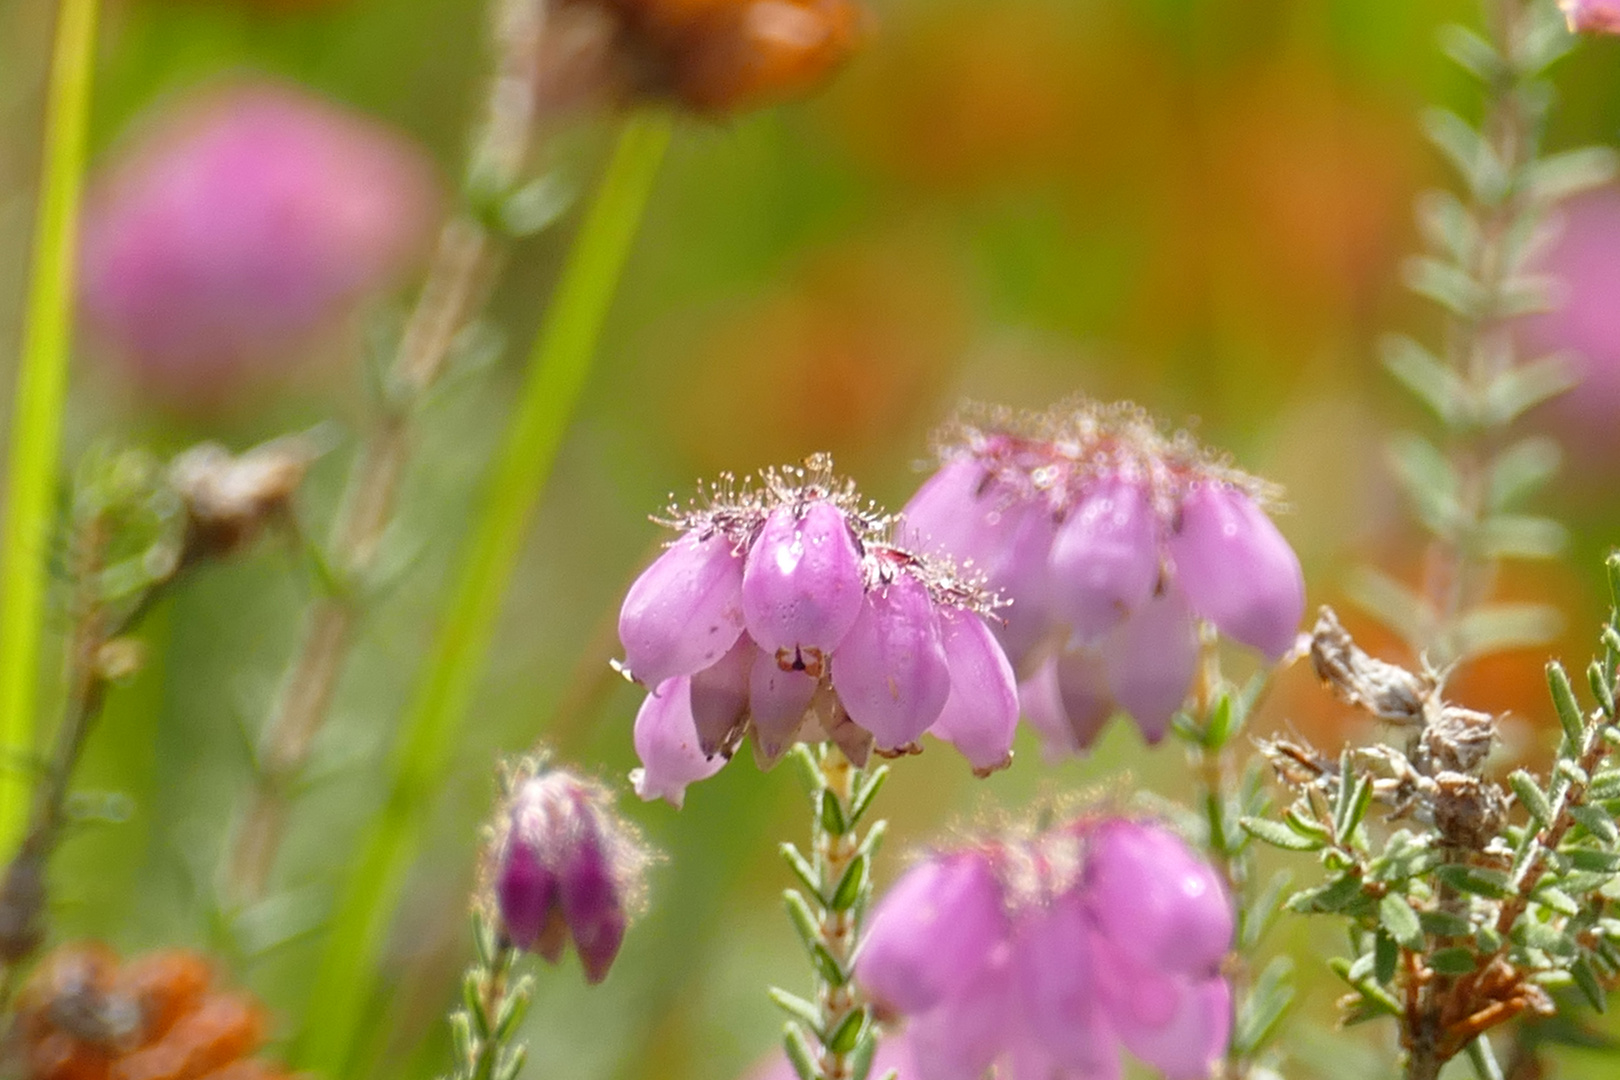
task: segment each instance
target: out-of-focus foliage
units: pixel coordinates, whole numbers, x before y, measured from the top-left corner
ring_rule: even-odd
[[[464,912],[496,755],[545,739],[560,755],[617,784],[631,766],[630,721],[639,695],[610,672],[618,600],[661,536],[643,515],[715,470],[747,471],[829,449],[869,492],[898,507],[915,487],[928,431],[962,395],[1037,407],[1077,389],[1200,420],[1200,435],[1287,488],[1294,512],[1279,522],[1304,559],[1315,599],[1335,599],[1345,566],[1365,560],[1415,572],[1421,544],[1381,469],[1381,434],[1410,409],[1380,370],[1375,342],[1388,327],[1424,328],[1428,313],[1398,287],[1398,261],[1417,245],[1411,197],[1445,175],[1415,117],[1432,100],[1467,109],[1471,90],[1433,47],[1437,27],[1475,14],[1465,0],[887,0],[871,43],[829,91],[808,103],[723,120],[683,122],[610,322],[604,354],[537,518],[486,680],[392,938],[368,1057],[390,1076],[433,1077],[451,1060],[445,1014],[470,956]],[[361,822],[378,804],[382,754],[428,640],[475,484],[510,400],[522,348],[506,348],[488,379],[452,378],[431,405],[401,524],[389,538],[389,584],[371,618],[298,806],[272,901],[226,917],[218,908],[221,844],[249,777],[251,747],[304,603],[315,588],[302,556],[272,542],[187,584],[151,615],[144,672],[114,694],[78,777],[83,789],[127,798],[128,820],[77,830],[55,862],[57,932],[101,937],[125,952],[185,944],[210,949],[268,1004],[285,1035],[304,1000],[321,923]],[[787,776],[731,768],[693,790],[679,815],[659,804],[628,808],[670,859],[651,874],[651,904],[605,984],[587,991],[574,973],[540,973],[526,1025],[534,1076],[687,1078],[735,1076],[772,1047],[781,1020],[760,988],[775,981],[800,994],[798,948],[776,905],[784,880],[775,845],[803,830],[800,791]],[[365,0],[272,4],[235,0],[111,0],[105,13],[94,121],[96,151],[111,154],[135,117],[203,80],[251,71],[295,81],[420,139],[453,180],[479,85],[481,17],[466,0]],[[109,434],[166,452],[208,436],[237,447],[335,417],[337,451],[316,465],[304,500],[312,522],[326,522],[366,399],[365,366],[345,365],[223,415],[174,417],[128,391],[86,341],[76,359],[68,455]],[[1099,788],[1125,770],[1150,784],[1180,782],[1179,764],[1115,724],[1089,759],[1046,769],[1027,740],[1014,767],[982,783],[939,747],[895,770],[883,796],[890,830],[877,882],[892,880],[907,849],[994,799],[1023,804],[1044,786]],[[51,4],[0,0],[0,342],[16,341]],[[1595,623],[1596,552],[1614,540],[1620,505],[1574,476],[1558,486],[1572,559],[1508,578],[1505,590],[1551,597],[1577,628]],[[1449,688],[1460,704],[1513,711],[1507,755],[1540,755],[1559,729],[1544,699],[1541,650],[1503,656]],[[1620,119],[1620,43],[1594,40],[1561,65],[1553,147],[1612,140]],[[527,341],[554,280],[571,223],[519,244],[494,302],[489,340]],[[1300,1075],[1356,1076],[1357,1052],[1319,1052],[1337,986],[1300,970]],[[1286,675],[1252,729],[1287,720],[1334,747],[1352,724],[1297,671]],[[601,166],[605,125],[560,124],[543,154],[568,181],[586,187]],[[354,340],[389,336],[400,311],[385,303],[355,326]],[[1571,1052],[1565,1076],[1607,1075],[1611,1062]],[[13,349],[0,346],[0,385],[10,385]],[[1393,1048],[1377,1042],[1369,1059],[1387,1073]],[[1581,631],[1561,651],[1585,656]]]

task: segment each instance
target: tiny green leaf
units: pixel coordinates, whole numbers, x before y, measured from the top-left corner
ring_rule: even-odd
[[[1596,1012],[1602,1013],[1606,1011],[1606,992],[1590,958],[1583,955],[1570,967],[1570,972],[1577,986]]]
[[[1288,825],[1266,819],[1246,817],[1240,821],[1242,828],[1251,835],[1264,842],[1283,849],[1306,852],[1321,850],[1325,845],[1323,839],[1305,837]]]
[[[1620,843],[1620,830],[1617,830],[1614,820],[1603,808],[1593,805],[1578,805],[1570,808],[1570,813],[1586,830],[1605,844],[1610,846]]]
[[[1374,936],[1374,973],[1379,982],[1386,984],[1391,983],[1395,977],[1399,952],[1397,944],[1390,934],[1381,928]]]
[[[851,826],[858,824],[870,808],[876,796],[885,784],[890,772],[888,766],[880,766],[867,775],[865,781],[852,799],[849,816]]]
[[[1508,777],[1511,788],[1521,804],[1540,828],[1547,828],[1552,824],[1553,818],[1552,806],[1534,778],[1526,770],[1520,769],[1515,771]]]
[[[790,1022],[785,1025],[783,1038],[785,1052],[799,1080],[819,1080],[820,1073],[815,1054],[804,1031],[795,1023]]]
[[[772,987],[768,991],[768,995],[774,1003],[791,1017],[803,1024],[805,1029],[820,1038],[820,1011],[814,1003],[780,988]]]
[[[851,1012],[831,1035],[827,1044],[830,1049],[839,1054],[848,1054],[855,1049],[865,1029],[867,1018],[866,1009],[858,1009]]]
[[[810,950],[821,947],[822,939],[822,931],[819,920],[802,895],[795,890],[784,890],[783,899],[792,923],[806,949]]]
[[[1508,876],[1500,871],[1484,868],[1451,864],[1438,867],[1435,873],[1447,884],[1460,891],[1492,899],[1504,899],[1508,894]]]
[[[1583,745],[1584,719],[1566,671],[1557,661],[1550,661],[1546,668],[1546,676],[1558,717],[1571,746],[1578,748]]]
[[[1382,925],[1399,944],[1414,951],[1422,948],[1424,940],[1422,929],[1416,913],[1403,896],[1393,892],[1385,895],[1379,902],[1379,914]]]
[[[849,823],[846,819],[838,798],[831,790],[824,788],[819,795],[819,818],[822,829],[831,836],[842,836],[848,831]]]
[[[783,842],[778,850],[802,886],[818,904],[825,906],[825,900],[820,891],[821,887],[817,871],[792,843]]]
[[[869,861],[863,856],[857,856],[846,869],[838,884],[828,905],[833,911],[848,911],[861,898],[868,880]]]
[[[1427,959],[1427,965],[1440,975],[1459,976],[1468,974],[1475,970],[1477,964],[1476,955],[1473,950],[1465,947],[1449,947],[1434,951]]]

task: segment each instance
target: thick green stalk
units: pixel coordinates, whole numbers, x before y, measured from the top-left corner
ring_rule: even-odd
[[[629,120],[572,250],[531,356],[529,374],[484,498],[449,607],[393,756],[387,801],[369,831],[333,919],[310,998],[299,1063],[338,1077],[347,1077],[364,1014],[376,984],[376,962],[418,843],[422,819],[451,759],[454,739],[475,690],[531,513],[545,485],[594,358],[600,333],[671,132],[664,116],[644,115]]]
[[[33,755],[39,653],[47,583],[47,552],[58,484],[59,451],[70,347],[80,194],[83,180],[93,71],[97,0],[60,0],[48,95],[43,173],[36,222],[25,331],[20,356],[11,433],[3,556],[0,562],[0,744],[9,763],[26,761]],[[9,850],[19,833],[29,804],[29,774],[13,766],[0,772],[0,850]]]

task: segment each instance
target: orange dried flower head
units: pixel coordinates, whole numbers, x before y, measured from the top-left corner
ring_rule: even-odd
[[[166,950],[144,955],[121,967],[117,956],[99,944],[76,944],[57,949],[38,966],[18,999],[18,1028],[27,1080],[282,1080],[286,1075],[279,1067],[250,1058],[265,1041],[267,1021],[264,1009],[250,997],[212,987],[212,970],[204,956],[184,950]]]

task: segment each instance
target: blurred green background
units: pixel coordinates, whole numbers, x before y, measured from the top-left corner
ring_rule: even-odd
[[[1470,86],[1438,57],[1436,27],[1476,15],[1469,0],[880,0],[877,37],[827,91],[809,102],[721,121],[683,120],[615,306],[600,361],[533,528],[487,676],[392,936],[370,1052],[376,1075],[431,1077],[448,1061],[444,1014],[468,956],[465,909],[496,754],[543,740],[584,769],[618,783],[633,763],[629,725],[640,695],[609,672],[617,599],[660,537],[646,515],[720,469],[744,472],[825,449],[878,500],[898,507],[916,484],[929,432],[963,396],[1037,407],[1074,392],[1135,399],[1287,486],[1293,511],[1281,524],[1304,558],[1314,600],[1337,600],[1344,569],[1363,558],[1407,569],[1414,543],[1381,468],[1381,438],[1393,426],[1424,421],[1379,373],[1375,341],[1391,327],[1433,334],[1435,318],[1397,286],[1399,260],[1416,245],[1410,203],[1421,187],[1448,179],[1417,133],[1416,112],[1430,100],[1470,107]],[[221,841],[248,776],[250,750],[310,588],[291,554],[274,546],[193,580],[150,624],[148,670],[116,695],[80,774],[81,787],[129,794],[130,820],[77,833],[56,860],[58,937],[97,936],[129,951],[175,942],[211,948],[287,1022],[303,1001],[325,909],[379,788],[378,761],[425,649],[471,501],[574,224],[518,244],[490,316],[508,346],[489,377],[458,379],[435,400],[391,556],[401,571],[371,617],[297,813],[275,903],[228,931],[215,915]],[[797,784],[740,761],[692,790],[685,809],[625,804],[668,858],[653,874],[650,906],[606,985],[587,992],[572,965],[542,972],[529,1030],[533,1077],[732,1078],[770,1049],[780,1023],[762,987],[803,988],[803,966],[777,899],[787,876],[773,848],[807,829]],[[340,0],[282,12],[240,0],[109,0],[102,33],[93,136],[98,153],[161,96],[227,71],[280,73],[419,138],[453,179],[480,87],[483,13],[469,0]],[[905,850],[985,812],[1054,791],[1118,791],[1131,777],[1172,793],[1187,788],[1176,748],[1151,754],[1119,723],[1089,759],[1050,767],[1023,741],[1015,768],[981,783],[947,750],[903,761],[883,799],[894,826],[884,876],[901,867]],[[335,418],[341,438],[306,492],[309,521],[325,522],[367,401],[356,366],[223,416],[175,416],[141,402],[86,355],[77,364],[68,454],[108,435],[169,450],[208,436],[236,445]],[[0,373],[9,387],[23,285],[52,4],[0,0]],[[1508,579],[1509,589],[1549,591],[1571,617],[1568,651],[1582,663],[1596,622],[1597,552],[1614,540],[1620,508],[1578,453],[1557,507],[1578,529],[1571,562]],[[1394,1071],[1388,1031],[1322,1035],[1336,990],[1312,958],[1317,942],[1282,937],[1306,973],[1291,1076],[1373,1077]],[[1555,145],[1613,140],[1620,129],[1620,45],[1595,41],[1562,65]],[[1507,657],[1463,676],[1468,704],[1518,711],[1527,742],[1542,721],[1539,654]],[[583,187],[598,173],[612,121],[580,119],[547,146],[546,163]],[[1342,720],[1291,674],[1269,713],[1331,742]],[[1572,1055],[1564,1075],[1610,1075],[1607,1060]]]

